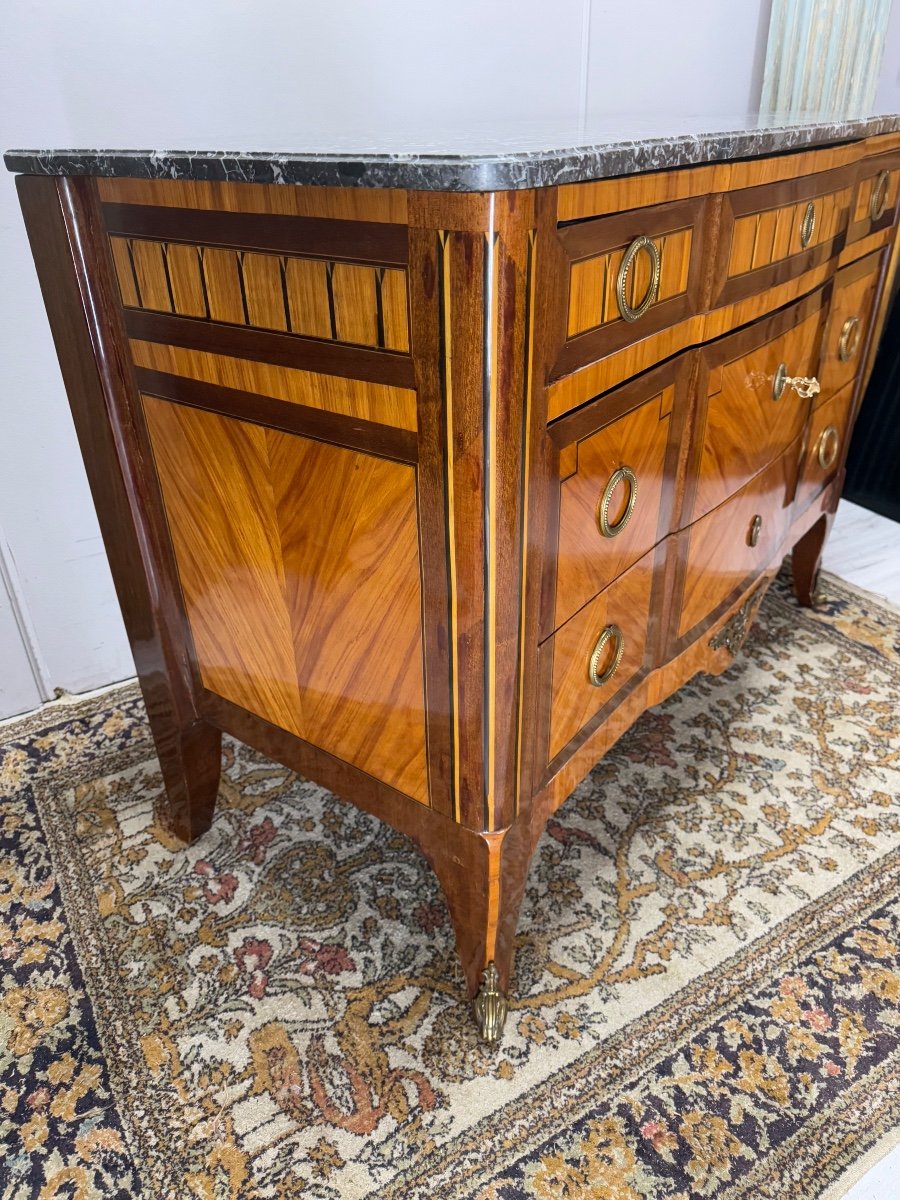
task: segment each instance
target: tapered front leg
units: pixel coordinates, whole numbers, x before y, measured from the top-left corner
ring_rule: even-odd
[[[424,850],[442,886],[454,928],[458,951],[468,993],[480,1034],[489,1043],[501,1037],[507,1012],[517,922],[532,854],[544,825],[520,818],[511,826],[495,833],[477,833],[457,826],[438,851],[433,840]]]
[[[816,600],[816,587],[825,543],[834,518],[834,513],[825,513],[820,518],[795,545],[792,552],[792,572],[794,591],[799,603],[805,607],[814,607]]]

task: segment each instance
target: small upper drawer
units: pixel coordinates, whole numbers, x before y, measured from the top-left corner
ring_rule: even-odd
[[[701,197],[560,226],[558,233],[568,274],[565,342],[552,373],[560,377],[679,321],[699,310],[703,265],[703,214],[707,198]]]
[[[825,292],[821,290],[761,322],[727,337],[701,351],[706,376],[701,375],[696,450],[689,482],[681,524],[688,524],[722,503],[782,452],[801,434],[810,412],[812,387],[803,382],[816,378],[825,317]]]
[[[683,358],[647,374],[551,427],[550,433],[560,448],[559,526],[554,628],[558,627],[657,543],[671,529],[672,497],[679,439],[687,408],[688,364]]]
[[[896,218],[900,191],[900,150],[888,154],[873,156],[862,161],[853,199],[847,241],[854,241],[867,236],[893,224]]]
[[[683,556],[681,605],[677,612],[676,639],[686,638],[703,620],[712,620],[759,574],[771,563],[780,550],[789,525],[790,510],[796,479],[799,442],[787,449],[782,456],[752,479],[724,505],[710,513],[680,535]]]
[[[852,381],[859,370],[863,353],[866,346],[883,259],[882,252],[876,252],[840,270],[834,278],[831,306],[824,336],[819,375],[822,390],[815,403],[822,403]]]
[[[817,407],[811,417],[797,489],[796,503],[799,510],[805,509],[808,504],[837,473],[844,460],[850,431],[850,420],[854,391],[851,383],[823,404]]]
[[[809,270],[837,254],[842,247],[848,224],[854,185],[853,168],[847,167],[817,175],[726,193],[724,198],[711,307],[729,304],[782,283]]]
[[[550,674],[548,761],[552,762],[581,731],[590,731],[607,705],[648,661],[650,606],[656,552],[652,550],[566,623],[541,647],[542,679]]]

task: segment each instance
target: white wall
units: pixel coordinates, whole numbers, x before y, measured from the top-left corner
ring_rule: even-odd
[[[758,97],[770,0],[424,0],[335,0],[314,4],[296,0],[3,0],[4,66],[0,76],[0,144],[5,147],[295,148],[355,137],[369,141],[411,126],[502,124],[557,117],[573,123],[608,114],[743,113]],[[76,692],[124,677],[133,671],[19,214],[11,175],[0,178],[0,348],[4,365],[0,415],[0,557],[0,716],[30,707],[59,687]]]
[[[876,94],[875,106],[876,111],[888,113],[900,113],[900,0],[893,0],[886,34],[884,54],[879,84]]]

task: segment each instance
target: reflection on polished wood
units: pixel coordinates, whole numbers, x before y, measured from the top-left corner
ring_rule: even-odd
[[[676,384],[672,383],[622,417],[575,444],[574,472],[560,484],[555,623],[558,627],[606,585],[639,559],[667,532],[669,513],[663,510],[667,455]],[[616,470],[627,466],[635,476],[633,513],[622,531],[609,539],[601,534],[598,509],[605,487]],[[622,520],[630,489],[620,482],[611,495],[610,521],[614,524]]]
[[[339,751],[349,762],[427,804],[419,576],[413,468],[152,398],[143,398],[201,679],[205,688],[328,751]]]
[[[549,760],[554,759],[591,718],[627,684],[644,663],[647,654],[651,588],[653,581],[654,555],[650,552],[559,629],[544,652],[552,655],[552,679],[550,705]],[[611,624],[620,632],[621,658],[617,667],[603,686],[594,686],[589,677],[589,666],[593,650],[601,634]],[[603,673],[610,665],[617,646],[612,642],[604,650],[604,658],[598,665],[598,673]]]
[[[408,833],[433,865],[446,895],[469,996],[483,988],[482,1024],[497,1033],[530,858],[548,816],[632,723],[698,671],[724,671],[784,553],[793,546],[796,595],[811,604],[820,554],[839,497],[846,446],[896,275],[900,135],[795,153],[577,185],[488,195],[131,180],[23,178],[17,186],[166,782],[169,825],[187,839],[201,835],[212,817],[221,731],[241,738]],[[772,390],[781,364],[786,375],[820,379],[816,398]],[[630,321],[652,281],[647,241],[660,252],[660,283],[644,313]],[[632,267],[616,293],[624,253],[637,243]]]
[[[818,366],[824,311],[820,306],[800,320],[810,307],[806,303],[796,309],[724,340],[704,355],[709,367],[705,418],[700,426],[703,440],[690,520],[695,520],[728,498],[800,436],[810,412],[810,403],[787,386],[776,401],[772,387],[780,364],[785,364],[789,375],[813,376]],[[785,320],[798,321],[784,331]]]
[[[333,375],[262,363],[239,357],[201,351],[132,339],[129,344],[134,365],[208,383],[250,392],[411,431],[417,428],[416,393],[412,390]]]
[[[767,469],[755,476],[728,501],[699,520],[680,536],[684,558],[683,589],[677,633],[680,639],[732,597],[735,592],[771,563],[781,546],[790,521],[790,505],[795,479],[799,446],[795,443]]]

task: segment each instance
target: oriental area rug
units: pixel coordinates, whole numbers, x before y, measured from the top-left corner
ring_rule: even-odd
[[[722,678],[699,677],[637,723],[552,819],[535,856],[521,916],[509,1019],[500,1048],[481,1046],[463,996],[451,930],[436,880],[409,840],[243,746],[227,741],[221,799],[212,829],[187,851],[172,843],[157,822],[161,783],[141,702],[133,685],[78,703],[59,703],[0,730],[0,1198],[203,1200],[419,1200],[657,1200],[807,1198],[840,1194],[863,1164],[889,1149],[900,1111],[900,613],[828,576],[818,612],[800,611],[780,578],[769,593],[744,650]]]

